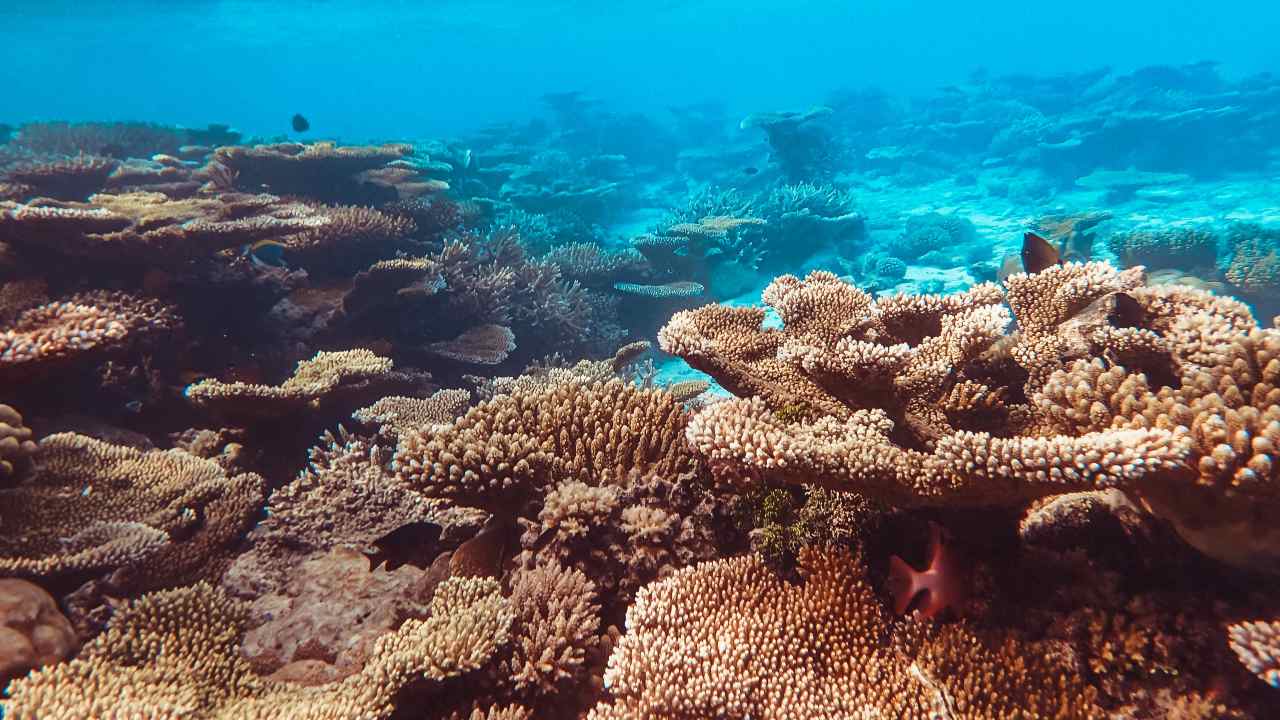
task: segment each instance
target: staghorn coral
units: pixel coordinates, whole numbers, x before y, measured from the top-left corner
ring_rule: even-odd
[[[0,332],[0,377],[15,378],[36,375],[81,360],[91,359],[153,339],[163,333],[175,331],[180,327],[180,320],[170,307],[158,301],[116,292],[95,291],[73,295],[61,301],[45,303],[21,312]]]
[[[584,286],[596,288],[609,287],[620,278],[642,274],[645,270],[645,261],[635,250],[617,252],[607,251],[597,244],[590,242],[578,242],[554,246],[540,259],[544,262],[554,263],[559,269],[561,276],[567,280],[581,282]],[[527,241],[522,234],[522,240]]]
[[[732,717],[784,718],[853,717],[933,718],[938,717],[1104,717],[1093,701],[1096,693],[1050,646],[997,631],[979,632],[966,626],[934,627],[914,619],[891,622],[868,581],[860,559],[846,552],[810,548],[801,552],[800,567],[805,582],[793,585],[779,578],[755,555],[716,561],[685,569],[642,590],[627,616],[628,631],[611,654],[604,681],[611,697],[591,711],[590,719],[645,717],[682,719]]]
[[[28,577],[51,577],[78,574],[104,575],[117,570],[111,582],[122,590],[134,592],[204,579],[216,579],[227,566],[231,549],[256,518],[264,493],[264,479],[252,473],[230,476],[216,463],[179,450],[143,452],[67,432],[42,438],[35,456],[31,479],[17,487],[0,491],[0,527],[0,573]]]
[[[32,670],[68,659],[79,648],[79,641],[71,624],[59,610],[57,604],[51,596],[38,586],[22,579],[0,578],[0,683],[5,683]]]
[[[152,191],[115,194],[96,193],[85,203],[37,200],[24,204],[0,202],[0,239],[25,252],[99,261],[111,265],[137,265],[176,268],[193,259],[204,258],[218,251],[327,225],[331,220],[301,204],[285,202],[274,196],[231,193],[176,199]]]
[[[1253,621],[1236,623],[1228,627],[1228,634],[1230,647],[1247,669],[1274,687],[1280,688],[1280,622]]]
[[[434,691],[441,682],[482,667],[508,639],[513,616],[494,579],[454,578],[441,584],[433,597],[427,620],[411,620],[374,642],[369,660],[359,674],[315,688],[257,677],[237,652],[247,613],[243,605],[206,584],[146,595],[114,618],[108,631],[90,643],[74,661],[43,670],[14,683],[0,707],[14,720],[56,717],[133,718],[141,714],[158,719],[304,718],[377,720],[390,717],[401,694],[424,679]]]
[[[30,466],[30,460],[38,447],[32,439],[32,431],[24,425],[22,415],[8,405],[0,404],[0,487],[12,484],[23,476]]]
[[[226,383],[213,379],[203,380],[188,386],[184,391],[185,398],[194,405],[219,415],[254,418],[273,417],[295,414],[348,395],[362,396],[381,388],[387,389],[415,384],[412,377],[392,370],[392,361],[363,348],[331,352],[321,350],[313,358],[299,362],[293,374],[278,386],[239,382]]]

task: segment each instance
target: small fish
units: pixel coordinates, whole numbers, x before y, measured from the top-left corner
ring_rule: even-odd
[[[443,530],[441,526],[430,522],[420,521],[404,525],[372,542],[373,550],[364,552],[370,563],[370,570],[374,570],[384,563],[387,571],[393,571],[402,566],[407,564],[426,569],[434,558],[433,548]]]
[[[450,577],[499,577],[508,551],[518,540],[518,528],[512,520],[493,514],[479,533],[459,546],[453,553],[450,562]]]
[[[292,126],[293,130],[300,133],[308,131],[310,128],[310,123],[302,114],[295,114],[292,119]]]
[[[133,400],[126,403],[124,407],[128,412],[136,414],[141,412],[143,404],[140,400]]]
[[[273,240],[262,240],[242,247],[242,254],[258,265],[274,267],[287,267],[283,259],[284,252],[287,248],[284,244]]]
[[[1145,310],[1141,304],[1129,294],[1122,292],[1117,292],[1112,297],[1113,304],[1107,320],[1113,327],[1122,328],[1140,327],[1145,319]]]
[[[1024,271],[1030,274],[1038,273],[1055,265],[1063,264],[1058,250],[1049,241],[1033,232],[1025,232],[1024,241],[1021,253],[1021,258]]]
[[[753,176],[759,173],[759,169],[755,167],[747,167],[743,169],[743,174],[749,176]]]

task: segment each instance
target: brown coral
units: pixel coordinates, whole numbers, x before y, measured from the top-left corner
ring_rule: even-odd
[[[123,568],[112,580],[125,591],[136,591],[216,577],[226,568],[231,547],[253,523],[263,500],[264,480],[251,473],[229,476],[217,463],[177,450],[144,452],[69,433],[50,435],[40,441],[31,479],[17,487],[0,491],[0,527],[0,574],[41,577],[78,573],[104,574]]]
[[[471,401],[471,394],[465,390],[455,389],[442,389],[425,398],[415,398],[400,396],[384,397],[368,407],[362,408],[353,413],[353,418],[362,423],[379,425],[379,434],[392,438],[405,431],[449,424],[465,412]]]
[[[347,277],[376,261],[391,256],[395,251],[397,242],[412,234],[415,226],[411,219],[360,206],[316,207],[315,215],[327,221],[317,227],[282,239],[289,261],[307,269],[310,273],[323,276],[333,275]]]
[[[343,680],[314,688],[257,677],[238,653],[246,612],[244,606],[205,584],[147,595],[114,618],[108,631],[90,643],[74,661],[40,671],[11,685],[9,699],[0,704],[13,720],[59,717],[129,718],[144,715],[158,720],[292,718],[375,720],[389,717],[401,692],[423,678],[436,684],[484,665],[507,640],[513,617],[507,602],[499,595],[496,580],[462,577],[446,581],[437,589],[426,620],[410,620],[374,643],[370,659],[361,672]]]
[[[79,646],[79,641],[71,624],[59,610],[53,598],[41,588],[25,580],[8,578],[0,580],[0,683],[5,683],[32,670],[68,659]]]
[[[61,200],[83,200],[90,195],[103,189],[109,177],[118,165],[117,161],[108,158],[89,155],[79,155],[70,158],[23,163],[8,170],[6,175],[9,180],[27,187],[27,194]]]
[[[598,642],[599,608],[594,602],[595,588],[582,572],[551,561],[539,563],[532,568],[519,571],[513,578],[510,600],[517,613],[512,656],[508,661],[511,679],[517,692],[532,697],[555,695],[573,683],[580,681],[587,658]]]
[[[936,628],[914,619],[892,624],[867,580],[860,559],[837,550],[804,549],[799,560],[805,582],[793,585],[779,578],[755,555],[711,562],[683,570],[642,590],[627,616],[628,631],[611,656],[604,680],[612,699],[594,708],[590,719],[643,717],[691,719],[728,717],[795,718],[876,716],[902,718],[971,717],[1083,718],[1104,716],[1093,700],[1095,693],[1048,645],[997,632],[981,635],[964,625]]]
[[[31,456],[35,453],[37,446],[32,439],[32,431],[24,426],[22,416],[14,409],[7,405],[0,404],[0,486],[11,483],[29,468]]]
[[[116,292],[91,292],[74,295],[61,301],[47,303],[21,312],[0,334],[0,375],[14,377],[33,374],[79,359],[105,353],[177,328],[180,322],[173,310],[160,302]]]
[[[324,202],[361,204],[398,199],[397,191],[372,183],[361,182],[356,176],[363,172],[381,169],[413,152],[410,145],[392,144],[377,146],[339,146],[328,141],[308,144],[284,143],[268,145],[221,147],[214,151],[210,162],[219,164],[230,170],[236,187],[256,192],[265,189],[273,193],[303,196]]]

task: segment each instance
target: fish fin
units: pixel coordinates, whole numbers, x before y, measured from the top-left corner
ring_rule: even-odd
[[[904,614],[911,605],[919,591],[916,580],[918,572],[897,555],[892,555],[889,560],[889,587],[893,597],[895,614],[900,615]]]

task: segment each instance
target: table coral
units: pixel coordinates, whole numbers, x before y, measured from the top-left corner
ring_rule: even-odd
[[[1016,334],[1005,336],[999,323],[968,325],[948,333],[946,315],[929,323],[891,310],[905,302],[884,303],[891,311],[869,314],[870,300],[826,275],[778,279],[764,294],[783,318],[783,329],[762,329],[763,310],[709,307],[676,315],[659,336],[665,348],[683,356],[743,398],[703,409],[689,424],[688,438],[724,477],[764,476],[861,492],[894,504],[1008,504],[1055,493],[1113,487],[1141,497],[1148,507],[1175,524],[1183,538],[1209,555],[1237,564],[1264,568],[1276,566],[1274,531],[1263,518],[1277,506],[1276,401],[1280,346],[1275,330],[1258,328],[1242,303],[1185,287],[1144,288],[1140,268],[1118,272],[1100,263],[1070,264],[1008,278],[1007,299],[1018,322]],[[1005,398],[1003,412],[992,416],[987,403],[969,402],[957,418],[950,402],[959,383],[970,400],[998,390]],[[896,321],[899,345],[868,344],[857,337]],[[1089,362],[1096,357],[1119,368],[1104,382]],[[940,346],[950,353],[936,363],[918,363],[926,349]],[[952,317],[998,316],[1000,309],[968,308]],[[787,422],[778,414],[797,404],[803,421]],[[923,412],[911,412],[921,398],[927,399]]]
[[[0,238],[26,252],[97,260],[110,265],[144,265],[148,267],[178,267],[192,259],[206,257],[217,251],[317,228],[330,222],[330,218],[297,203],[287,203],[274,196],[232,193],[176,199],[152,191],[117,194],[96,194],[83,203],[36,200],[26,204],[0,203]]]
[[[587,716],[593,720],[641,717],[692,719],[729,717],[792,718],[879,716],[901,718],[967,717],[1104,717],[1088,685],[1049,645],[998,631],[979,631],[964,625],[933,627],[917,620],[891,621],[869,583],[861,559],[847,552],[810,548],[801,552],[802,583],[791,584],[775,575],[756,555],[699,564],[643,589],[627,614],[627,632],[612,653],[604,679],[610,697]]]
[[[276,417],[316,407],[322,402],[342,394],[366,393],[370,386],[387,387],[412,385],[411,379],[392,370],[392,361],[363,348],[344,351],[321,351],[309,360],[300,361],[291,376],[278,385],[238,382],[223,382],[212,378],[188,386],[183,392],[189,402],[218,414],[252,417]]]
[[[407,620],[399,629],[376,640],[364,670],[339,682],[310,687],[258,677],[238,654],[246,613],[245,606],[205,583],[146,595],[113,619],[108,630],[89,644],[74,661],[40,671],[11,685],[8,699],[0,703],[8,718],[16,720],[56,717],[132,718],[143,715],[161,720],[279,718],[283,717],[343,720],[378,720],[390,717],[402,692],[421,679],[437,684],[483,666],[507,640],[514,615],[493,579],[459,578],[446,581],[436,591],[426,620]]]
[[[14,488],[0,490],[0,524],[6,529],[0,536],[0,573],[30,577],[49,577],[75,573],[107,574],[122,569],[128,573],[114,581],[125,591],[138,591],[217,577],[228,563],[232,547],[254,522],[264,496],[264,479],[252,473],[230,476],[216,463],[178,450],[145,452],[69,433],[46,436],[39,444],[30,480]]]
[[[214,151],[211,161],[227,168],[233,174],[235,187],[255,192],[267,189],[274,193],[303,196],[324,202],[364,204],[368,202],[394,200],[399,197],[395,189],[373,188],[373,183],[361,183],[356,177],[359,173],[383,168],[413,152],[412,145],[392,144],[376,146],[340,146],[329,141],[308,144],[294,143],[248,146],[224,146]]]
[[[58,365],[96,356],[180,328],[180,320],[170,307],[158,301],[116,292],[95,291],[73,295],[60,301],[46,303],[20,312],[0,333],[0,375],[10,377],[37,374]]]

